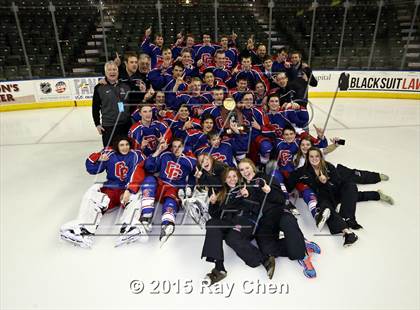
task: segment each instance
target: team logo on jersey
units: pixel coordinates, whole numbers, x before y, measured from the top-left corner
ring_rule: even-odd
[[[229,68],[231,68],[233,63],[232,62],[230,58],[226,56],[225,59],[225,66]]]
[[[224,126],[224,122],[222,117],[220,116],[219,115],[216,119],[217,125],[218,123],[218,128],[223,128]]]
[[[207,65],[211,64],[212,60],[212,57],[210,53],[203,53],[202,56],[202,60],[205,65]]]
[[[168,179],[175,180],[181,179],[182,173],[181,165],[175,162],[171,161],[170,160],[167,164],[165,171],[165,173]]]
[[[292,156],[289,150],[281,150],[279,154],[279,159],[280,165],[281,167],[285,167],[292,159]]]
[[[212,153],[212,157],[216,160],[223,162],[226,161],[227,157],[224,155],[218,152],[214,153]]]
[[[277,124],[272,124],[272,125],[274,128],[275,133],[277,137],[281,137],[282,135],[283,129]]]
[[[143,140],[146,140],[148,142],[147,147],[152,150],[155,150],[157,146],[158,142],[156,136],[154,135],[147,135],[149,136],[145,136],[144,135]]]
[[[127,174],[129,170],[129,169],[125,162],[124,161],[120,161],[115,164],[115,174],[118,179],[119,177],[119,180],[124,181],[126,180]]]

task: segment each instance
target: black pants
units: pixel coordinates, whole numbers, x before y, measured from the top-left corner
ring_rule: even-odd
[[[355,169],[351,169],[340,164],[338,164],[336,169],[341,178],[348,182],[353,182],[357,184],[375,184],[381,181],[380,176],[380,174],[376,172],[367,171]]]
[[[214,262],[217,260],[224,261],[223,244],[223,240],[225,240],[226,244],[233,249],[238,256],[250,267],[256,267],[260,265],[265,261],[265,257],[257,247],[252,244],[249,235],[250,235],[248,230],[243,232],[236,231],[232,226],[232,222],[225,221],[217,218],[211,218],[206,224],[206,234],[202,252],[202,257],[206,257],[206,261]]]
[[[128,123],[116,125],[114,131],[114,126],[104,126],[102,127],[106,130],[102,133],[102,139],[103,145],[104,147],[112,145],[112,139],[117,136],[127,136],[129,130],[131,126],[131,122],[126,122]]]
[[[347,182],[349,183],[344,183],[338,193],[337,192],[334,198],[337,201],[333,203],[334,199],[328,199],[320,197],[318,204],[321,210],[328,208],[330,209],[330,216],[326,223],[330,230],[331,234],[335,234],[340,233],[343,229],[348,228],[348,226],[344,219],[355,219],[356,208],[356,204],[359,198],[359,193],[357,187],[355,183]],[[342,202],[339,213],[336,212],[336,202]]]
[[[303,259],[306,253],[306,250],[304,237],[299,227],[296,218],[291,213],[284,211],[280,208],[272,208],[259,220],[257,232],[255,238],[260,249],[263,254],[278,257],[280,256],[287,257],[292,260]],[[284,235],[284,239],[279,239],[279,231],[283,231]]]
[[[358,202],[367,201],[378,201],[380,200],[380,196],[378,192],[376,191],[359,191],[357,200]]]

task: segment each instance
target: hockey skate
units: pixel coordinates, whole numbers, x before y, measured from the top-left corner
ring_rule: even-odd
[[[61,229],[60,232],[60,239],[71,243],[76,246],[78,246],[84,248],[91,248],[93,244],[93,237],[94,235],[87,231],[85,228],[81,227],[80,229],[74,228],[76,229]]]
[[[143,215],[140,219],[140,221],[146,231],[146,233],[150,233],[152,230],[152,217],[145,217]]]
[[[325,224],[328,219],[329,219],[330,215],[330,211],[327,207],[326,209],[322,210],[322,213],[320,209],[315,215],[315,219],[316,225],[319,231],[321,231]]]
[[[190,197],[185,198],[182,202],[184,208],[191,217],[195,223],[199,225],[201,229],[204,229],[207,221],[211,218],[208,212],[209,199],[207,191],[201,191],[196,188]]]
[[[161,247],[165,244],[168,239],[173,233],[175,229],[175,225],[173,223],[169,223],[169,224],[162,225],[160,237],[159,236],[160,243],[160,247]]]
[[[139,224],[140,225],[132,226],[124,226],[122,227],[120,232],[121,236],[117,239],[115,246],[116,247],[118,247],[122,245],[127,244],[133,243],[139,241],[143,243],[147,242],[149,237],[148,236],[147,232],[143,225]]]

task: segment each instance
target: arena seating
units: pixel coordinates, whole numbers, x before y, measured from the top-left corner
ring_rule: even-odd
[[[93,40],[94,34],[101,34],[99,10],[88,0],[53,0],[56,10],[56,17],[65,68],[67,75],[100,74],[105,60],[101,39]],[[23,0],[16,0],[19,10],[19,16],[33,77],[46,77],[61,76],[61,70],[50,11],[48,9],[49,1]],[[158,31],[158,19],[155,1],[122,0],[118,1],[105,1],[105,18],[112,18],[113,26],[107,29],[107,47],[112,59],[117,51],[121,54],[128,50],[137,51],[139,41],[143,36],[145,29],[152,25],[154,31]],[[340,67],[352,69],[366,68],[368,61],[377,13],[376,0],[362,1],[351,0],[353,5],[348,12],[343,52]],[[214,0],[190,1],[196,5],[180,5],[179,1],[162,0],[162,31],[167,44],[175,43],[177,33],[182,31],[194,34],[198,43],[203,32],[214,34]],[[276,0],[273,12],[273,29],[281,35],[281,45],[303,51],[304,59],[308,56],[312,14],[309,8],[312,0],[283,0],[280,5]],[[249,2],[238,0],[219,0],[218,17],[218,34],[238,33],[238,42],[242,48],[250,34],[254,34],[257,42],[267,43],[268,35],[266,29],[259,23],[255,13],[259,11],[268,12],[267,6],[268,0],[256,1],[254,9]],[[312,67],[327,69],[336,67],[342,20],[344,9],[342,5],[331,6],[331,0],[319,0],[314,36]],[[11,0],[0,0],[0,45],[0,80],[24,79],[29,77],[13,13],[10,11]],[[383,8],[372,67],[378,69],[399,68],[404,45],[396,8],[392,1]],[[91,56],[85,51],[93,44],[97,50],[99,55]],[[81,66],[82,70],[73,70]]]

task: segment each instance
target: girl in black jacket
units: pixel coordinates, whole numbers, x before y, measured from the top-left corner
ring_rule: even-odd
[[[223,239],[249,267],[256,267],[263,264],[270,279],[272,278],[275,266],[275,261],[273,257],[269,257],[261,253],[259,249],[251,243],[251,238],[259,212],[259,204],[246,199],[247,194],[246,188],[239,184],[240,176],[236,168],[230,167],[224,171],[222,178],[223,182],[223,188],[217,195],[212,188],[212,194],[210,200],[209,212],[212,217],[206,224],[206,234],[202,252],[202,257],[206,257],[206,260],[215,263],[215,268],[206,276],[212,285],[226,277],[227,273],[224,266]]]
[[[311,262],[311,258],[309,253],[320,253],[320,247],[314,243],[306,241],[299,227],[296,219],[285,204],[285,200],[281,186],[263,174],[257,174],[255,165],[250,159],[246,158],[241,160],[238,166],[240,172],[246,183],[247,199],[258,203],[261,207],[259,214],[255,236],[258,245],[260,249],[265,255],[277,257],[282,256],[288,257],[292,260],[297,260],[304,268],[304,275],[310,278],[316,277],[316,272]],[[279,234],[281,230],[284,234],[284,238],[279,239]]]
[[[344,235],[344,246],[349,246],[356,242],[358,238],[350,229],[358,229],[363,228],[357,222],[355,217],[356,205],[358,198],[358,192],[356,184],[344,181],[338,174],[335,167],[330,163],[325,161],[321,150],[315,147],[311,147],[308,151],[307,159],[305,165],[292,173],[287,181],[287,185],[290,190],[294,188],[297,183],[304,183],[312,189],[317,197],[318,201],[318,206],[321,211],[328,208],[330,211],[330,216],[326,222],[332,234],[336,234],[342,232]],[[341,203],[340,211],[336,212],[337,203]]]

